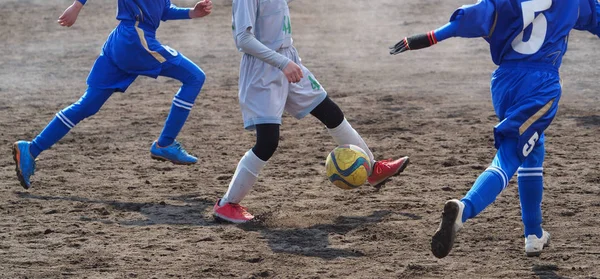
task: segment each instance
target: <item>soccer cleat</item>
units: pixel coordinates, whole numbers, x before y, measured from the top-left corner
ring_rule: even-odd
[[[457,232],[463,227],[462,216],[465,205],[460,200],[453,199],[446,202],[442,214],[442,219],[438,228],[432,237],[431,246],[431,250],[434,256],[438,258],[443,258],[447,256],[452,249]]]
[[[538,238],[535,234],[529,235],[525,238],[525,250],[526,254],[528,257],[539,256],[542,252],[543,248],[549,246],[550,242],[550,235],[547,231],[543,231],[543,234],[541,238]]]
[[[213,211],[214,216],[216,220],[222,220],[233,223],[238,224],[244,223],[251,220],[255,217],[248,212],[247,213],[247,208],[242,206],[238,204],[230,203],[225,204],[224,206],[220,206],[219,204],[221,200],[219,199],[214,206]]]
[[[13,144],[13,157],[16,164],[16,172],[18,179],[20,183],[23,188],[28,189],[31,187],[30,177],[34,174],[36,165],[35,164],[35,160],[30,152],[30,148],[31,142],[23,141],[18,141]]]
[[[397,175],[403,171],[408,166],[410,157],[406,156],[396,160],[387,159],[389,160],[384,160],[376,161],[373,165],[371,174],[368,178],[368,182],[375,188],[379,188],[393,176]]]
[[[181,165],[189,165],[197,163],[198,159],[192,155],[188,154],[178,141],[174,141],[171,145],[164,147],[159,147],[157,141],[154,141],[151,148],[151,158],[156,160],[163,161],[169,161],[174,164]]]

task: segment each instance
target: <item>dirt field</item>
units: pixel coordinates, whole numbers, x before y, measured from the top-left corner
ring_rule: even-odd
[[[210,215],[214,202],[225,192],[238,160],[253,143],[253,133],[243,131],[237,96],[238,58],[231,35],[231,7],[222,0],[215,0],[215,12],[207,19],[163,23],[157,37],[201,65],[209,78],[179,139],[201,160],[196,166],[182,167],[150,160],[149,147],[159,134],[179,82],[166,79],[139,78],[126,94],[115,94],[98,115],[79,124],[68,136],[38,158],[38,171],[33,178],[34,188],[24,192],[16,179],[10,147],[13,141],[35,137],[58,110],[77,100],[85,89],[85,79],[108,33],[116,25],[114,0],[93,0],[88,3],[75,26],[67,30],[54,23],[70,0],[0,0],[0,241],[0,278],[535,278],[600,278],[600,164],[600,95],[597,91],[600,40],[584,33],[573,34],[563,68],[564,94],[559,115],[547,133],[546,189],[544,204],[545,228],[553,234],[552,246],[538,258],[525,258],[516,181],[481,216],[466,223],[450,256],[438,261],[429,251],[429,240],[437,226],[444,200],[463,196],[479,173],[489,164],[494,153],[492,129],[496,121],[489,97],[489,77],[494,68],[483,40],[454,39],[427,50],[389,57],[386,47],[406,35],[430,30],[444,23],[455,8],[469,1],[397,0],[355,1],[341,0],[295,1],[291,4],[294,39],[305,65],[311,69],[380,159],[410,154],[412,163],[403,175],[377,191],[369,187],[347,192],[330,186],[324,175],[324,158],[335,145],[322,125],[311,116],[301,121],[285,116],[280,147],[244,204],[262,220],[252,227],[216,224]],[[173,1],[179,5],[192,5],[193,1]]]

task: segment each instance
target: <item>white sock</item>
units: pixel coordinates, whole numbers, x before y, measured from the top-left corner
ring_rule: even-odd
[[[223,206],[227,203],[240,203],[242,200],[249,192],[255,183],[261,170],[262,170],[266,163],[256,156],[250,148],[241,159],[237,167],[230,184],[228,190],[220,202],[219,206]]]
[[[358,133],[349,123],[345,118],[342,123],[337,127],[328,130],[330,134],[334,139],[338,145],[349,144],[355,145],[359,147],[365,151],[370,159],[371,165],[374,163],[374,157],[372,153],[362,138]]]

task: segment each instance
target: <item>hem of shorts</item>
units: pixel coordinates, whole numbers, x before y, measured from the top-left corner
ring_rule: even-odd
[[[277,124],[281,125],[282,121],[281,117],[261,117],[259,118],[254,118],[247,121],[244,121],[244,128],[247,130],[251,131],[255,130],[256,126],[256,125],[265,124]]]
[[[323,93],[315,99],[311,105],[307,107],[302,111],[298,113],[295,115],[293,116],[297,119],[301,119],[308,115],[313,110],[326,99],[327,95],[326,93]]]

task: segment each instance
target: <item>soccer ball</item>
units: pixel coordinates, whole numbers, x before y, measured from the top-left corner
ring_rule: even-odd
[[[348,144],[336,147],[327,157],[325,166],[328,179],[336,186],[343,189],[353,189],[363,185],[366,181],[371,171],[370,160],[364,150],[357,146]]]

